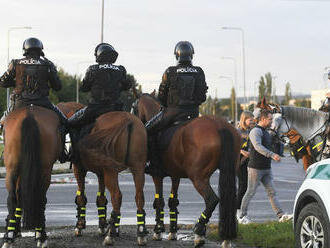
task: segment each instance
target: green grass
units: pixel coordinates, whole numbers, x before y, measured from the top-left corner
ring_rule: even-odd
[[[239,225],[238,232],[238,236],[234,243],[241,245],[246,245],[247,247],[274,248],[294,248],[294,237],[292,221],[284,223],[274,222],[260,223],[256,223],[245,225]],[[213,226],[209,235],[208,234],[208,239],[219,240],[218,232],[217,227]]]

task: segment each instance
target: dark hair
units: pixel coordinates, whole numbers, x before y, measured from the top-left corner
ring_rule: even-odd
[[[271,111],[270,111],[266,109],[262,109],[260,113],[259,121],[260,120],[263,118],[267,118],[269,114],[272,114]]]

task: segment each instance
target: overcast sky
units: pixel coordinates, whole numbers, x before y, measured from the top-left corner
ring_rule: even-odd
[[[158,88],[163,73],[167,67],[176,63],[173,53],[174,45],[181,40],[190,40],[195,48],[194,64],[200,66],[204,69],[209,89],[209,94],[214,96],[217,90],[218,97],[229,97],[232,81],[219,78],[223,76],[234,78],[234,64],[229,60],[222,60],[221,57],[226,56],[234,57],[237,63],[237,70],[239,90],[238,96],[243,96],[241,32],[221,30],[222,26],[240,27],[244,30],[246,57],[246,87],[248,96],[254,96],[255,82],[265,73],[270,72],[275,76],[276,94],[284,94],[285,83],[290,81],[293,92],[310,93],[311,90],[324,88],[328,83],[324,78],[325,67],[330,66],[330,1],[311,0],[184,0],[105,0],[104,41],[112,44],[119,53],[117,64],[123,64],[129,73],[133,74],[144,90],[148,92]],[[100,42],[101,24],[101,0],[0,0],[0,69],[2,74],[7,68],[7,34],[9,28],[19,26],[31,26],[32,30],[14,30],[10,32],[10,58],[18,58],[22,56],[22,44],[25,38],[36,37],[43,41],[45,55],[59,67],[72,74],[83,74],[86,69],[94,60],[94,48]]]

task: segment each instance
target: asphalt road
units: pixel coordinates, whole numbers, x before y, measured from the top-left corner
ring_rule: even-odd
[[[74,202],[76,187],[75,181],[72,174],[53,175],[52,181],[61,181],[66,182],[61,184],[52,184],[47,194],[48,201],[46,211],[47,226],[58,226],[75,225],[76,215],[76,207]],[[292,213],[294,199],[297,191],[305,175],[301,163],[297,164],[293,159],[287,155],[280,163],[273,162],[272,167],[275,181],[275,185],[281,205],[284,211],[288,213]],[[195,223],[204,207],[204,201],[195,190],[189,179],[182,179],[179,189],[179,198],[180,202],[179,209],[180,213],[179,218],[179,224],[191,224]],[[123,196],[121,212],[122,217],[121,224],[136,224],[135,190],[131,174],[121,174],[119,178],[120,180],[120,186]],[[260,186],[250,205],[248,213],[252,220],[258,222],[262,222],[277,219],[272,210],[264,188]],[[96,225],[98,222],[95,202],[97,189],[97,178],[89,172],[86,187],[88,201],[87,210],[87,225]],[[154,224],[154,211],[152,207],[152,203],[154,199],[154,188],[152,180],[150,176],[146,176],[145,191],[145,208],[147,215],[147,224]],[[7,208],[6,204],[7,194],[4,179],[0,179],[0,226],[4,226],[7,213]],[[171,186],[169,178],[166,178],[164,186],[164,195],[167,200]],[[211,178],[211,185],[217,193],[218,177],[219,175],[217,171]],[[218,216],[218,207],[209,221],[216,223]],[[165,213],[165,223],[169,223],[168,209],[166,206]],[[108,214],[111,212],[111,203],[108,206]],[[107,196],[109,200],[109,192]]]

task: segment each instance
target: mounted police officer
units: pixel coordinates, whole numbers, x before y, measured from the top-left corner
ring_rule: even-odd
[[[65,162],[67,156],[66,156],[64,148],[65,140],[65,127],[67,119],[63,113],[54,105],[50,101],[48,97],[50,88],[58,92],[63,87],[57,74],[57,70],[53,63],[44,57],[42,42],[36,38],[27,38],[23,44],[23,54],[24,58],[12,60],[6,72],[0,77],[0,86],[5,88],[14,87],[13,91],[10,98],[11,99],[9,108],[5,112],[1,119],[1,125],[8,114],[16,108],[27,106],[32,104],[50,109],[56,112],[60,120],[63,145],[63,151],[59,158],[60,162]]]
[[[156,133],[174,123],[193,119],[199,116],[199,107],[206,99],[206,95],[208,87],[205,81],[205,76],[202,68],[192,65],[194,49],[191,43],[187,41],[180,41],[175,45],[174,54],[177,61],[177,65],[168,67],[162,77],[162,81],[159,87],[158,98],[164,108],[155,116],[145,124],[148,134],[149,148],[151,151],[151,163],[146,172],[155,174],[154,169],[156,167],[160,167],[161,161],[157,150],[156,149]]]
[[[119,99],[121,91],[127,90],[132,86],[130,81],[127,80],[125,67],[120,65],[118,66],[114,64],[118,56],[118,54],[114,48],[108,43],[101,43],[96,46],[94,54],[95,55],[97,64],[90,66],[87,71],[80,87],[80,90],[84,92],[90,92],[90,100],[88,106],[75,113],[68,121],[70,129],[71,140],[72,138],[75,143],[79,135],[79,131],[82,126],[89,124],[95,121],[96,118],[105,113],[113,111],[122,111],[123,105]]]
[[[166,69],[165,73],[163,74],[162,81],[159,87],[158,98],[160,102],[165,108],[148,122],[146,124],[146,128],[148,132],[153,132],[161,129],[176,121],[192,119],[198,117],[199,113],[199,105],[203,103],[206,99],[206,95],[208,87],[205,81],[205,76],[202,68],[192,65],[192,61],[194,52],[194,49],[191,43],[187,41],[181,41],[176,44],[174,51],[174,54],[178,63],[177,66],[172,66]]]

